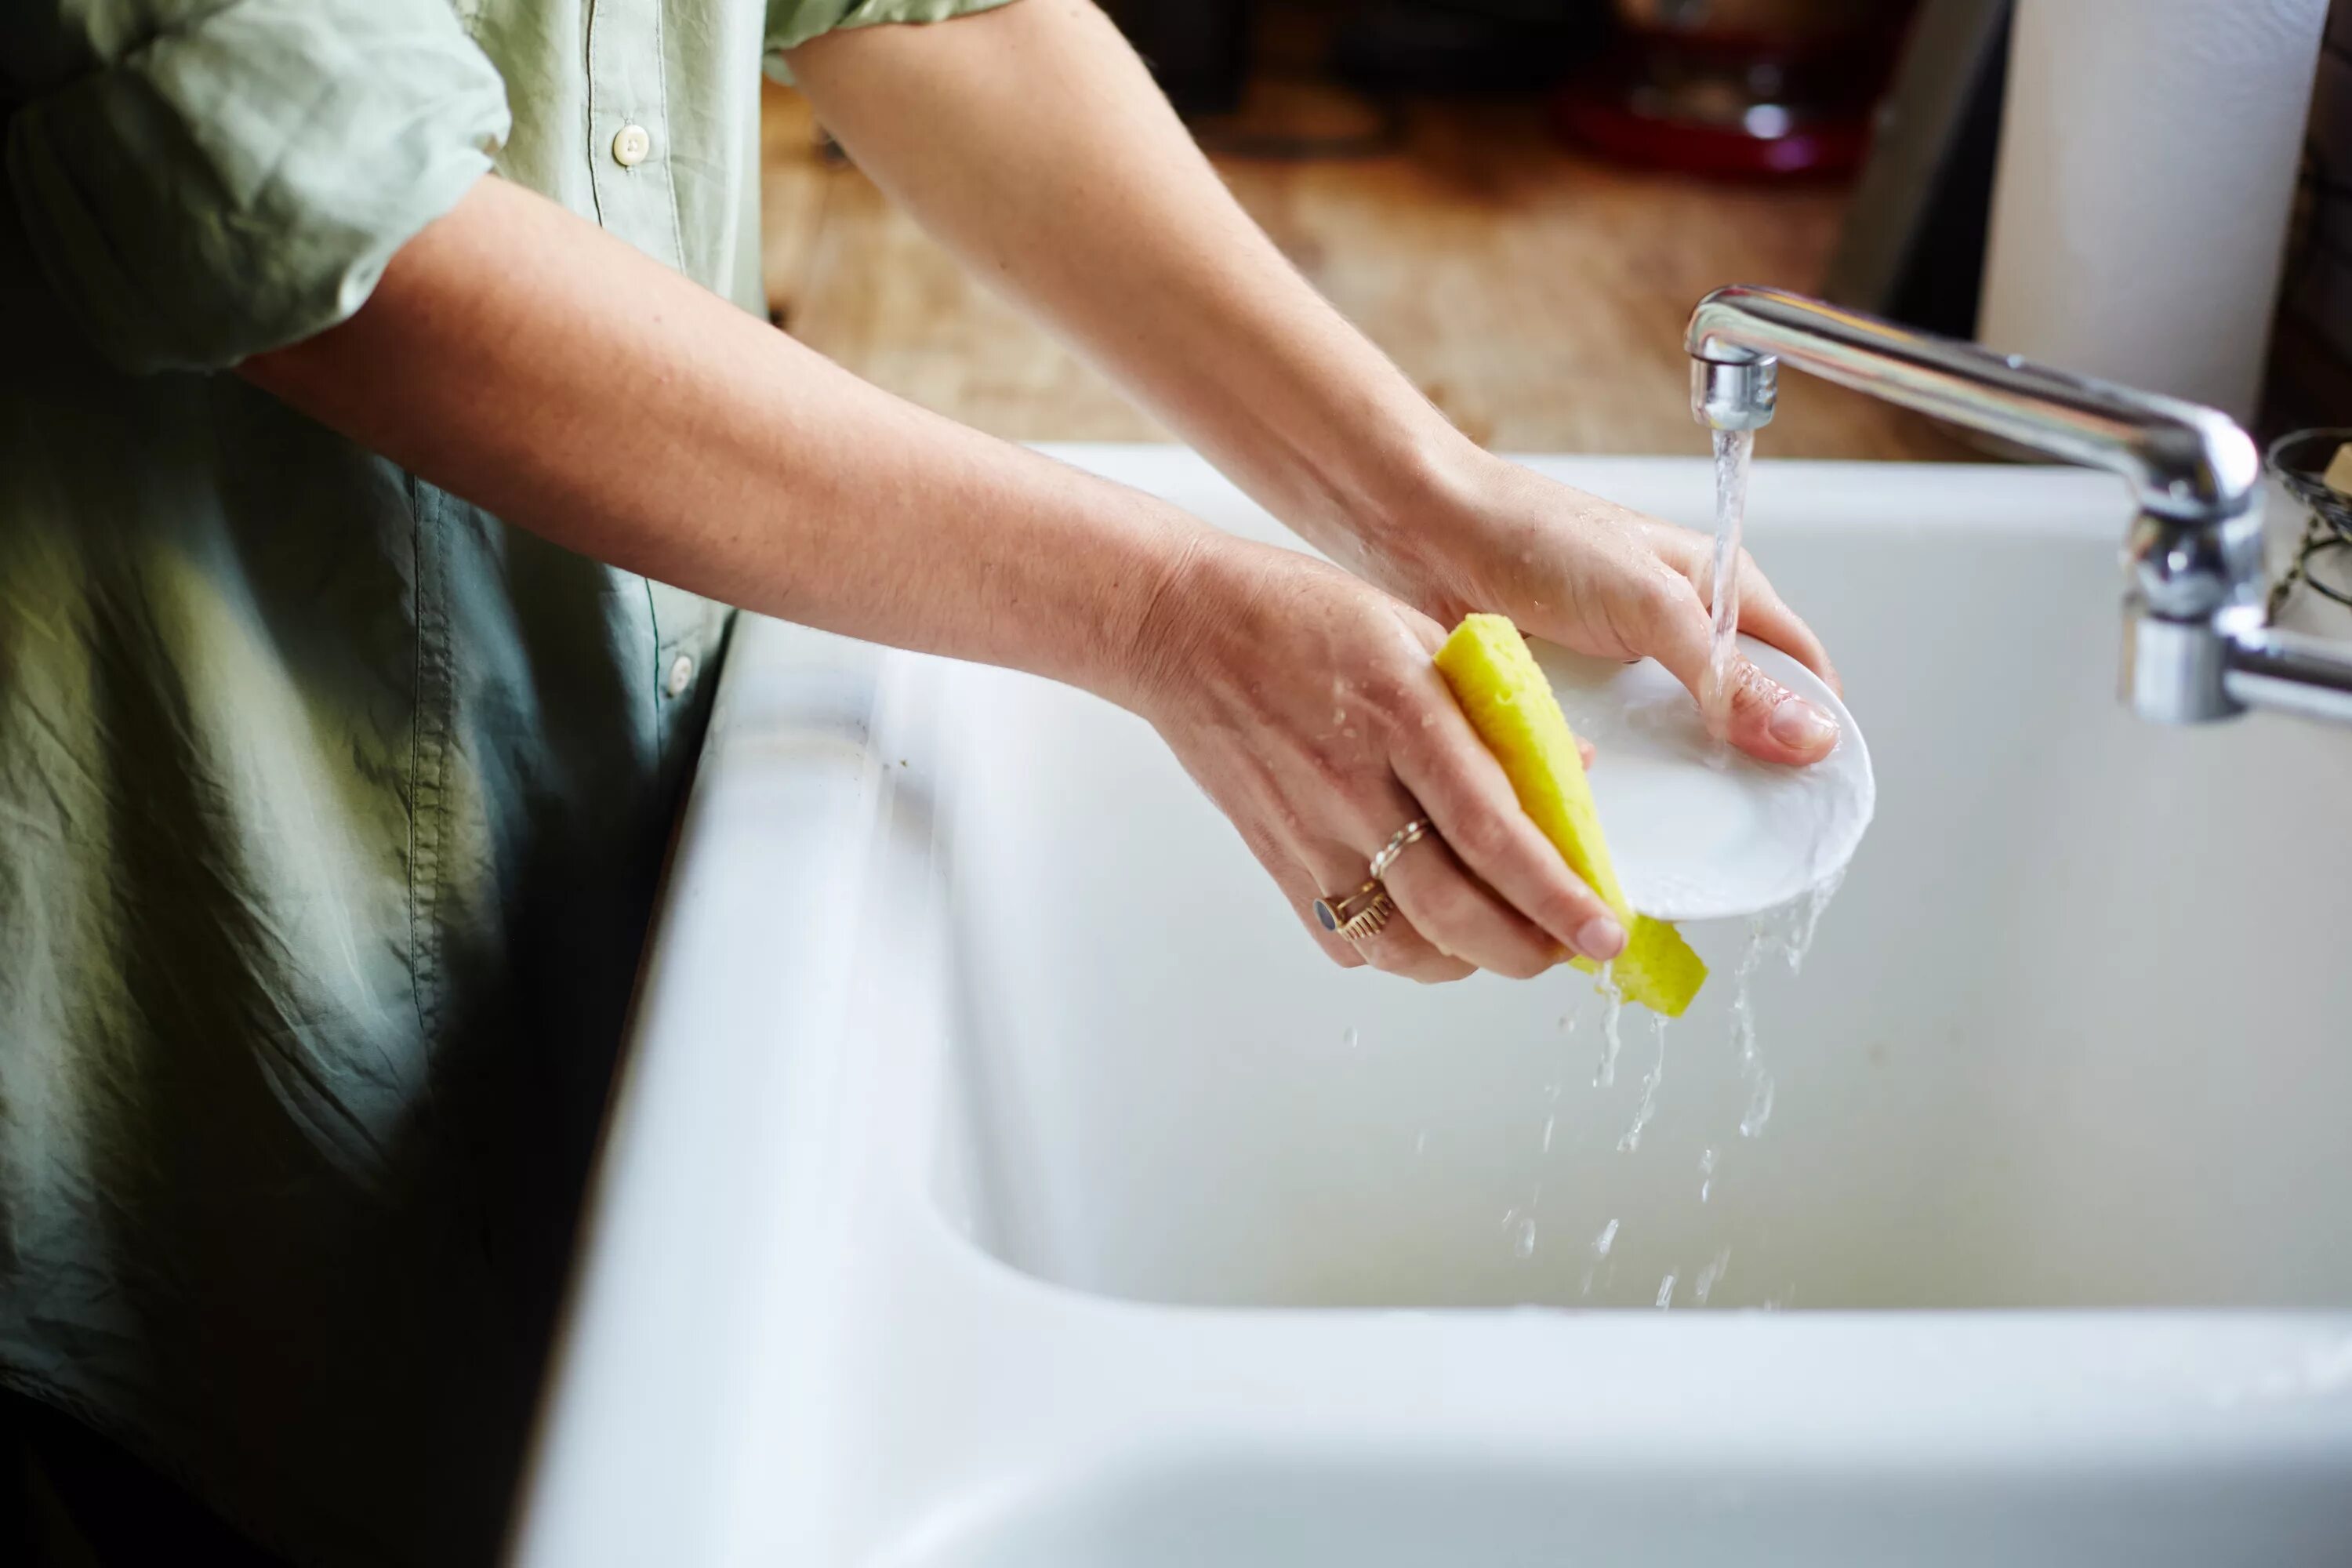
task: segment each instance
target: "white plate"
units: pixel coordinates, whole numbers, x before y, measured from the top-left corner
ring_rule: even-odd
[[[1769,676],[1836,718],[1841,738],[1830,756],[1808,768],[1759,763],[1707,736],[1696,700],[1660,664],[1647,659],[1631,665],[1580,656],[1537,640],[1530,645],[1572,727],[1597,748],[1591,781],[1616,870],[1635,910],[1669,921],[1701,921],[1760,913],[1799,899],[1843,872],[1873,816],[1876,791],[1867,749],[1850,712],[1819,677],[1778,649],[1743,636],[1741,650]]]

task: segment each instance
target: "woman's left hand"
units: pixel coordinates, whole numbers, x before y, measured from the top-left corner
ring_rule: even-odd
[[[1712,539],[1557,483],[1520,465],[1475,451],[1410,508],[1375,526],[1358,523],[1350,538],[1330,541],[1331,552],[1363,575],[1447,626],[1474,610],[1506,614],[1525,632],[1589,655],[1628,660],[1654,656],[1699,698],[1710,659]],[[1835,721],[1740,658],[1732,675],[1727,738],[1765,762],[1804,765],[1827,756],[1838,738]],[[1739,629],[1789,653],[1839,689],[1839,679],[1821,642],[1742,551]]]
[[[936,26],[839,29],[791,50],[793,74],[863,169],[971,265],[1072,340],[1254,498],[1334,558],[1447,627],[1467,611],[1502,611],[1528,632],[1595,656],[1655,657],[1697,693],[1708,665],[1710,540],[1570,489],[1483,452],[1453,429],[1418,388],[1332,310],[1234,201],[1118,30],[1095,5],[1024,2]],[[1728,738],[1758,757],[1789,764],[1819,761],[1836,742],[1828,719],[1741,663],[1729,717]],[[1742,629],[1782,647],[1834,681],[1820,644],[1749,564],[1744,573]]]

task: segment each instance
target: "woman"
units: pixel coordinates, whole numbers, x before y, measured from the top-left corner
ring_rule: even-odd
[[[1080,0],[159,0],[135,26],[98,0],[34,0],[0,18],[9,195],[0,214],[0,1350],[20,1532],[35,1557],[138,1561],[199,1549],[331,1563],[478,1562],[494,1552],[668,816],[705,716],[730,606],[1069,680],[1145,716],[1216,800],[1329,957],[1434,981],[1615,953],[1624,933],[1528,822],[1428,666],[1443,626],[1475,607],[1594,654],[1656,657],[1694,685],[1706,661],[1703,542],[1481,453],[1305,285],[1223,192],[1115,30]],[[1160,502],[928,415],[844,374],[757,316],[755,67],[770,47],[865,169],[980,272],[1067,336],[1339,567],[1222,536]],[[1835,739],[1825,717],[1748,671],[1730,715],[1736,742],[1781,763],[1817,760]],[[1410,819],[1433,826],[1386,879],[1401,917],[1353,947],[1308,915]],[[1744,625],[1827,673],[1820,645],[1750,570]]]

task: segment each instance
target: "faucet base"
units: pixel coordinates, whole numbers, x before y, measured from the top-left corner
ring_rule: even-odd
[[[2246,709],[2230,691],[2227,679],[2231,641],[2209,618],[2191,620],[2168,619],[2149,612],[2143,604],[2127,604],[2123,624],[2122,700],[2140,718],[2166,724],[2197,723],[2238,716]]]

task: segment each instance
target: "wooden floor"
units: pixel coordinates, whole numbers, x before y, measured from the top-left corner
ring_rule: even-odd
[[[1530,107],[1423,103],[1410,107],[1395,151],[1370,157],[1297,161],[1218,156],[1218,167],[1238,197],[1310,279],[1402,366],[1461,428],[1491,448],[1518,451],[1700,454],[1706,443],[1689,417],[1681,328],[1691,305],[1709,288],[1734,281],[1812,287],[1832,244],[1845,198],[1842,190],[1742,190],[1622,171],[1561,149]],[[972,282],[859,174],[824,158],[805,100],[772,84],[765,106],[765,285],[775,319],[805,342],[882,386],[992,433],[1015,439],[1165,439],[1165,432],[1010,307]],[[1930,425],[1809,380],[1784,388],[1780,416],[1760,445],[1769,456],[1933,459],[1973,456]],[[1333,113],[1329,89],[1270,87],[1273,115]]]

